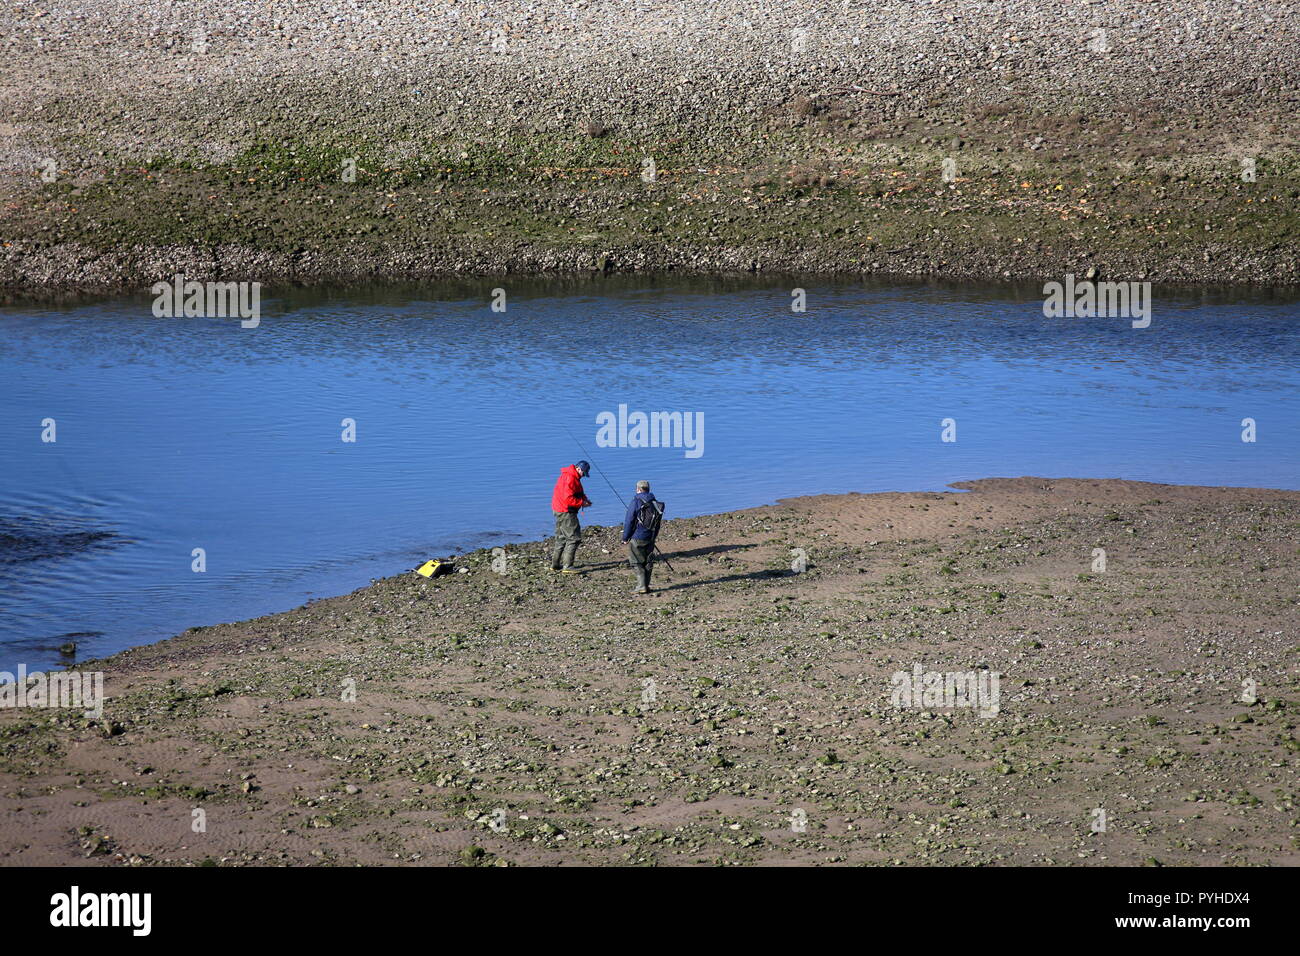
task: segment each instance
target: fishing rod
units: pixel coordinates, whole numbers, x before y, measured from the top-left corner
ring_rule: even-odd
[[[575,442],[583,453],[586,459],[598,473],[618,499],[623,505],[626,511],[628,504],[597,464],[582,444],[567,426],[562,426],[571,439]],[[675,571],[666,557],[658,548],[656,542],[652,542],[653,551],[661,558],[670,571]]]

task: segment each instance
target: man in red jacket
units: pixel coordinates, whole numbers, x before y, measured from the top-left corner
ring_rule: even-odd
[[[590,465],[584,460],[562,469],[554,489],[552,499],[552,510],[555,516],[555,541],[552,552],[552,569],[566,573],[578,573],[573,566],[578,546],[581,542],[581,530],[578,514],[580,509],[591,505],[585,493],[580,479],[589,473]]]

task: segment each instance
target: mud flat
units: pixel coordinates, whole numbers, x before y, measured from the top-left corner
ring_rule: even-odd
[[[950,0],[928,4],[890,0],[857,5],[750,2],[507,2],[430,5],[401,0],[356,5],[247,2],[203,12],[159,0],[91,0],[68,7],[18,6],[1,13],[0,289],[7,297],[142,289],[181,270],[193,278],[292,283],[475,274],[666,271],[1037,278],[1091,270],[1125,280],[1296,284],[1300,123],[1300,9],[1284,1],[1242,4]]]
[[[101,720],[55,710],[0,710],[0,863],[92,865],[405,864],[409,865],[750,864],[1296,865],[1296,788],[1297,538],[1300,492],[1175,486],[1108,480],[1022,478],[973,481],[950,493],[896,493],[788,499],[770,507],[669,522],[661,541],[677,570],[658,569],[656,594],[637,599],[612,527],[590,531],[580,577],[553,574],[541,543],[508,546],[503,574],[486,551],[461,557],[468,572],[427,580],[408,573],[283,614],[193,631],[86,666],[106,671],[107,702]],[[926,672],[999,675],[996,715],[963,706],[899,706],[896,675]]]

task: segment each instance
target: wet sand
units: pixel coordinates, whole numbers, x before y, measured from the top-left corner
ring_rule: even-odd
[[[951,493],[889,493],[788,499],[770,507],[668,522],[660,543],[676,569],[656,568],[656,594],[637,598],[614,528],[588,529],[583,575],[559,576],[546,567],[545,542],[507,547],[503,569],[488,550],[462,557],[468,572],[429,580],[407,573],[283,614],[202,629],[83,668],[105,670],[108,701],[100,721],[59,710],[0,710],[0,864],[132,865],[993,864],[1296,865],[1296,821],[1297,532],[1300,492],[1175,486],[1107,480],[1024,478],[974,481]],[[922,671],[999,675],[995,716],[964,706],[898,706],[891,677]]]

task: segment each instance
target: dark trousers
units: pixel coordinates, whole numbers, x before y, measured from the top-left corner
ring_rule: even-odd
[[[638,590],[649,590],[654,560],[654,546],[651,540],[639,540],[634,538],[627,541],[629,562],[636,574]]]
[[[552,550],[551,563],[552,569],[558,570],[572,567],[581,541],[581,530],[578,513],[574,511],[555,513],[555,540]]]

